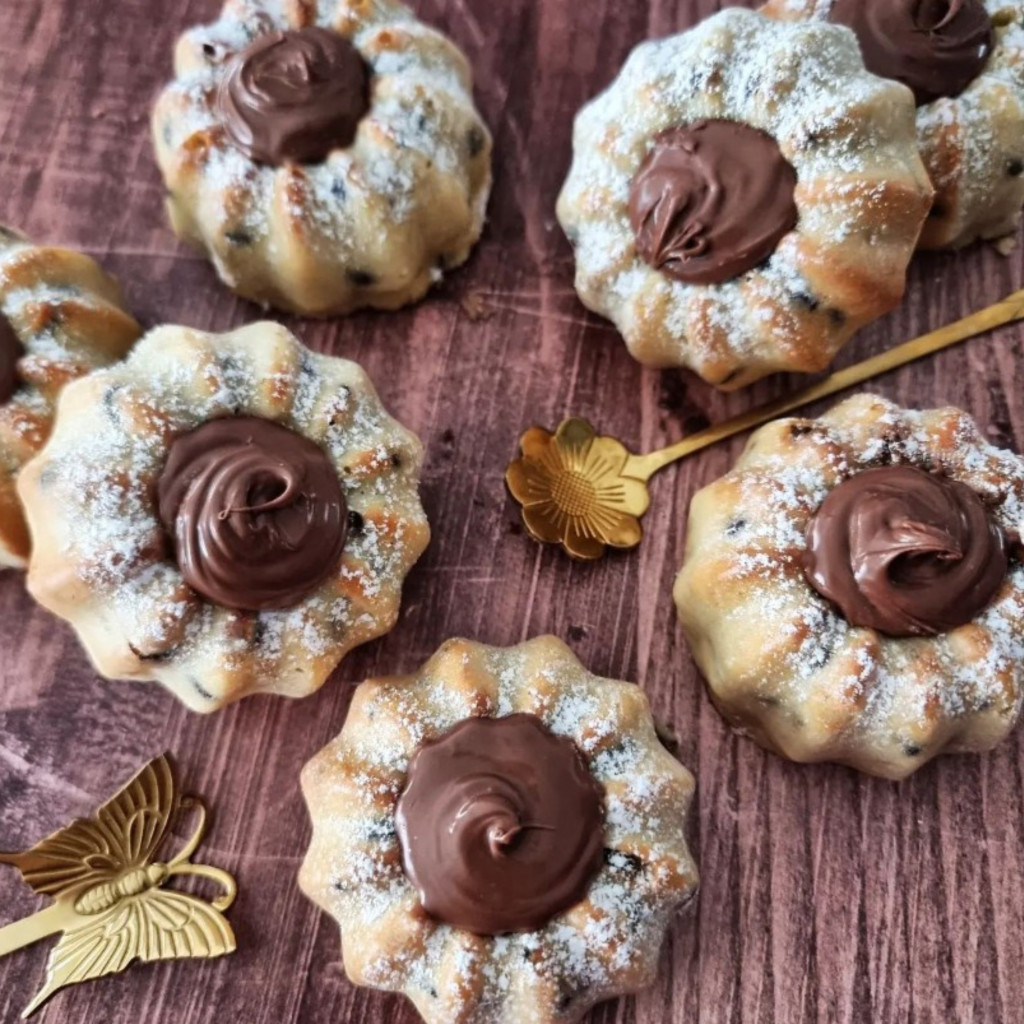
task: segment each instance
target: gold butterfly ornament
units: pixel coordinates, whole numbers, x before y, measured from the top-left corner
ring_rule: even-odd
[[[0,863],[16,866],[26,883],[38,893],[54,897],[52,905],[29,917],[0,928],[0,957],[52,935],[62,933],[48,960],[46,982],[22,1014],[28,1017],[62,987],[122,971],[134,961],[216,957],[235,951],[235,934],[224,915],[238,893],[234,877],[219,868],[191,862],[206,830],[206,808],[197,797],[179,796],[168,755],[162,755],[151,761],[91,818],[77,820],[23,853],[0,853]],[[153,859],[167,837],[171,821],[184,810],[199,816],[193,834],[182,850],[164,864]],[[170,880],[191,875],[216,884],[224,892],[209,902],[199,896],[165,887]]]

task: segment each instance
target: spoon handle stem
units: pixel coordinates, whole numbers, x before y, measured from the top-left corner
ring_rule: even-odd
[[[665,466],[727,438],[756,427],[805,405],[847,389],[874,377],[992,329],[1024,318],[1024,289],[1011,294],[996,304],[835,373],[803,390],[776,400],[684,438],[672,446],[645,455],[631,456],[625,468],[624,475],[645,481]]]

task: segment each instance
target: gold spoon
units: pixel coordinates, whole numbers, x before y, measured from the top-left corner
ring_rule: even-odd
[[[600,559],[608,547],[627,549],[637,546],[643,537],[639,520],[651,504],[646,481],[662,468],[727,438],[756,427],[800,407],[992,329],[1024,318],[1024,289],[983,310],[837,372],[810,387],[693,434],[668,447],[645,455],[632,454],[617,438],[599,435],[587,421],[577,418],[565,419],[554,434],[535,426],[520,438],[522,456],[509,464],[504,479],[514,499],[522,506],[523,521],[530,535],[539,542],[560,544],[571,557],[584,560]]]

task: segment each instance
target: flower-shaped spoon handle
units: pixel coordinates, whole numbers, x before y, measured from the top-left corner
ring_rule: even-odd
[[[595,560],[602,557],[608,547],[627,549],[639,545],[643,532],[639,521],[651,504],[646,482],[661,469],[719,441],[754,428],[798,408],[994,328],[1024,318],[1024,289],[978,312],[842,370],[805,389],[686,437],[675,444],[648,454],[634,455],[617,439],[599,435],[587,421],[575,418],[565,419],[554,434],[534,426],[521,437],[521,457],[508,464],[505,479],[513,498],[521,505],[524,523],[531,536],[539,542],[560,544],[574,559]]]

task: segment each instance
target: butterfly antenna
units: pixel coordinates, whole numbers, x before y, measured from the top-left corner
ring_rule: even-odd
[[[171,875],[182,875],[203,878],[221,886],[225,893],[211,901],[211,906],[220,911],[226,911],[233,903],[237,894],[237,884],[233,876],[221,869],[209,865],[199,864],[174,864],[169,866]]]
[[[205,805],[198,797],[190,796],[184,796],[179,803],[179,810],[192,810],[196,812],[197,820],[192,836],[180,852],[169,862],[168,867],[174,867],[188,862],[196,852],[205,834],[207,823],[207,813]]]

